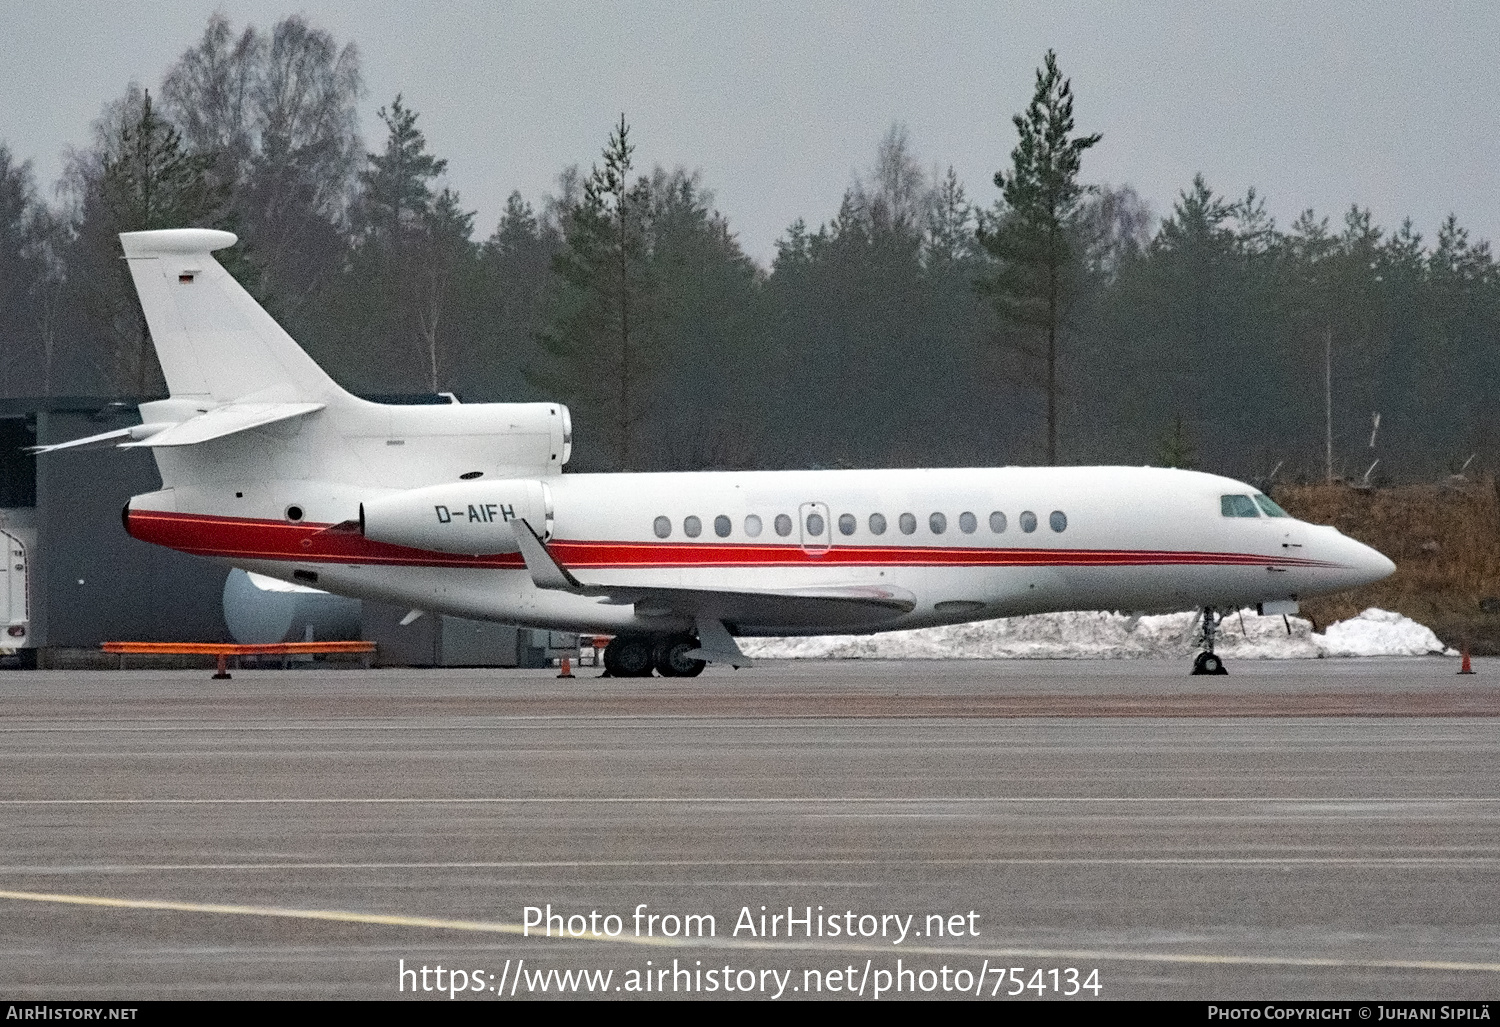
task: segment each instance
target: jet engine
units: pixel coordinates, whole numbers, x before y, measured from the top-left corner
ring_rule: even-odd
[[[553,511],[550,490],[538,480],[502,480],[489,482],[457,482],[410,490],[361,504],[359,523],[362,534],[370,540],[430,551],[478,556],[518,552],[514,534],[517,521],[524,518],[544,539],[551,538]]]

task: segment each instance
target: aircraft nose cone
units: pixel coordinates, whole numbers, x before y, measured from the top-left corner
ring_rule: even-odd
[[[1372,583],[1389,577],[1396,569],[1394,562],[1372,547],[1350,540],[1355,551],[1351,561],[1361,579],[1361,583]]]

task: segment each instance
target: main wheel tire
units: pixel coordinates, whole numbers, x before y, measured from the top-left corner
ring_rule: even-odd
[[[654,660],[657,671],[664,677],[694,677],[700,674],[706,665],[705,661],[687,656],[690,651],[699,648],[700,644],[698,640],[690,636],[683,635],[669,637],[660,641],[655,648]]]
[[[606,668],[614,677],[650,677],[654,665],[652,640],[637,636],[617,636],[606,646],[605,657]]]
[[[1216,654],[1208,652],[1202,652],[1195,658],[1192,673],[1194,675],[1227,675],[1227,671],[1222,660]]]

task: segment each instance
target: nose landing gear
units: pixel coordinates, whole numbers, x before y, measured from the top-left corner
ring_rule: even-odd
[[[1214,652],[1214,640],[1220,617],[1213,607],[1205,607],[1202,612],[1202,638],[1203,650],[1194,659],[1191,675],[1227,675],[1228,671],[1223,662]]]

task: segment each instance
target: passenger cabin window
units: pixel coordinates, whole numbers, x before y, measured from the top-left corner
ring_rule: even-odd
[[[870,531],[876,535],[881,535],[887,530],[887,521],[883,514],[877,513],[872,513],[869,518],[868,522]]]
[[[898,523],[900,530],[903,534],[910,535],[916,531],[916,519],[914,515],[910,513],[904,513],[899,516]]]
[[[1066,530],[1067,526],[1067,518],[1065,513],[1061,511],[1053,511],[1049,517],[1049,525],[1054,532],[1060,533]]]
[[[973,534],[977,529],[977,517],[971,512],[962,512],[959,517],[959,526],[961,531],[966,534]]]
[[[1006,532],[1007,527],[1007,519],[1005,513],[998,511],[993,511],[989,517],[989,525],[992,532],[997,534]]]
[[[935,512],[930,515],[929,522],[929,526],[932,533],[936,535],[941,535],[946,531],[947,523],[945,515],[939,512]]]
[[[702,526],[701,519],[693,514],[683,519],[683,530],[688,537],[696,538],[701,534]]]
[[[838,525],[841,535],[850,536],[855,533],[857,526],[857,519],[853,514],[845,513],[838,518]]]
[[[825,528],[824,518],[819,514],[815,512],[809,514],[806,519],[805,526],[808,535],[814,537],[820,537],[824,534]]]
[[[778,514],[773,521],[774,528],[778,536],[786,537],[790,535],[792,531],[793,525],[791,518],[785,514]]]
[[[665,516],[657,516],[653,523],[653,530],[656,537],[665,539],[670,536],[672,528],[670,519]]]
[[[1025,511],[1020,514],[1019,519],[1020,526],[1023,532],[1029,533],[1033,532],[1037,529],[1038,523],[1035,513],[1030,511]]]
[[[1267,496],[1258,493],[1253,496],[1255,502],[1266,516],[1271,517],[1290,517],[1286,512]]]
[[[724,515],[717,515],[714,521],[714,530],[716,535],[721,538],[725,538],[730,535],[732,528],[730,518]]]
[[[1221,500],[1221,512],[1224,517],[1239,517],[1258,518],[1259,514],[1255,502],[1247,495],[1222,495]]]
[[[757,515],[751,514],[746,516],[744,523],[744,529],[746,535],[753,538],[759,536],[763,530],[762,519]]]

